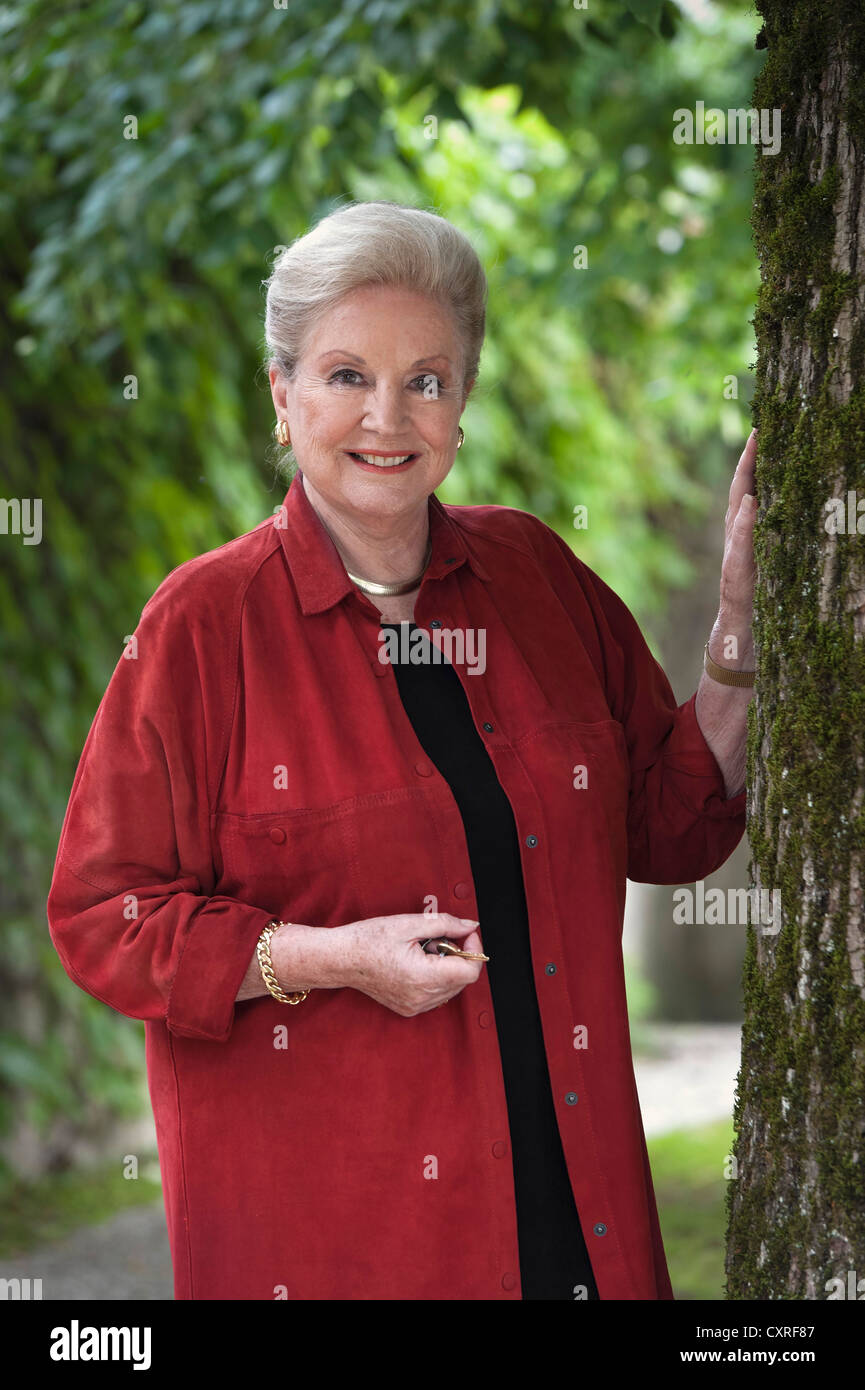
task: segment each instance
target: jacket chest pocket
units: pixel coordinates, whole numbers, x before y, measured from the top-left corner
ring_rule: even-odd
[[[272,912],[275,917],[311,925],[334,926],[358,919],[361,907],[360,873],[350,806],[339,806],[313,811],[245,815],[217,814],[214,832],[223,865],[223,875],[218,891]]]
[[[218,813],[214,826],[215,850],[223,869],[216,891],[272,912],[274,916],[310,925],[333,927],[378,915],[423,911],[424,893],[437,891],[438,839],[435,829],[440,817],[431,815],[425,793],[417,789],[400,789],[351,798],[322,809],[253,815]]]
[[[624,729],[613,719],[589,723],[568,720],[545,725],[514,744],[514,750],[532,782],[561,856],[579,849],[586,853],[609,854],[616,877],[624,880],[627,864],[627,822],[630,770]]]
[[[591,801],[598,812],[602,811],[611,834],[625,829],[629,797],[630,767],[624,730],[621,724],[614,720],[606,720],[597,723],[577,726],[573,734],[576,762],[585,772],[586,785],[583,789],[591,793]],[[579,780],[575,772],[574,783],[576,788]]]

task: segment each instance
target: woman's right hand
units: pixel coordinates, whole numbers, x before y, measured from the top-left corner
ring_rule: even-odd
[[[419,913],[376,917],[359,921],[334,929],[342,938],[340,943],[343,983],[363,993],[403,1017],[412,1017],[439,1007],[478,979],[484,963],[424,951],[419,942],[432,938],[441,937],[455,940],[461,949],[473,952],[483,951],[477,922],[444,914]]]

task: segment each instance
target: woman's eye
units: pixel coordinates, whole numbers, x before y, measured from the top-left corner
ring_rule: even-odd
[[[437,395],[439,391],[443,389],[443,382],[438,376],[432,373],[425,373],[414,379],[421,383],[421,390],[426,391],[428,387],[434,383],[432,394]]]
[[[415,378],[414,382],[419,384],[419,391],[426,392],[428,388],[433,396],[437,396],[444,388],[443,380],[433,373],[423,373]],[[340,384],[355,385],[360,378],[360,373],[352,369],[339,369],[329,379],[329,384],[335,382]]]

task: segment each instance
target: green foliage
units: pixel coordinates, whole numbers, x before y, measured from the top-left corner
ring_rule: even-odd
[[[43,1244],[59,1240],[79,1227],[103,1222],[116,1213],[130,1207],[159,1201],[161,1193],[157,1155],[139,1156],[141,1171],[136,1180],[126,1178],[116,1162],[88,1170],[75,1169],[51,1174],[36,1181],[15,1181],[4,1194],[4,1215],[2,1235],[0,1239],[0,1257],[5,1259]]]
[[[5,992],[35,1001],[36,1023],[16,1004],[0,1047],[1,1127],[11,1125],[26,1092],[34,1121],[47,1126],[60,1111],[89,1123],[128,1095],[141,1058],[141,1028],[82,995],[65,977],[48,939],[43,906],[74,768],[100,697],[145,601],[172,567],[254,525],[282,501],[283,483],[267,476],[273,412],[261,365],[262,287],[274,251],[346,198],[386,197],[436,209],[471,235],[491,278],[490,327],[478,385],[463,419],[467,443],[441,495],[450,502],[499,502],[529,509],[555,526],[646,620],[659,611],[666,591],[690,577],[671,535],[703,515],[747,430],[750,307],[756,280],[748,231],[750,148],[673,146],[673,110],[703,97],[722,105],[745,105],[757,59],[746,3],[715,11],[699,30],[660,0],[594,0],[587,11],[530,0],[445,0],[430,9],[400,0],[293,1],[282,8],[241,0],[195,3],[106,0],[64,8],[23,0],[0,15],[0,285],[1,446],[4,496],[43,499],[43,544],[1,536],[0,619],[7,679],[0,694],[3,948]],[[738,376],[741,401],[723,400],[723,379]],[[589,506],[589,529],[573,531],[574,506]],[[588,247],[588,269],[574,269],[574,246]]]
[[[724,1229],[725,1195],[732,1181],[725,1177],[725,1163],[733,1151],[734,1135],[729,1121],[721,1121],[710,1126],[664,1134],[647,1141],[663,1239],[675,1296],[679,1300],[721,1300],[724,1296]]]
[[[633,1055],[650,1056],[659,1054],[659,1048],[650,1021],[657,1016],[657,989],[645,975],[638,960],[625,956],[624,963],[628,1015]]]

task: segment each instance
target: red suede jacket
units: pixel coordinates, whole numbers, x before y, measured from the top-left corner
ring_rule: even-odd
[[[145,1021],[149,1084],[157,1128],[178,1299],[520,1299],[518,1244],[507,1108],[487,974],[442,1008],[405,1019],[351,988],[314,991],[293,1009],[269,997],[234,1003],[262,927],[274,916],[327,929],[376,915],[421,912],[430,903],[461,918],[479,916],[461,817],[448,786],[426,756],[402,706],[392,668],[380,660],[379,611],[354,587],[297,474],[277,513],[248,533],[173,570],[147,603],[96,713],[73,784],[47,904],[51,937],[74,983],[122,1013]],[[562,1144],[601,1299],[671,1299],[632,1066],[621,945],[626,878],[663,883],[695,881],[722,865],[745,830],[745,793],[726,801],[723,778],[696,722],[693,698],[680,707],[625,605],[545,523],[515,508],[446,506],[429,500],[432,556],[414,609],[426,631],[477,629],[485,636],[485,670],[455,666],[515,817],[521,845],[536,987]]]

